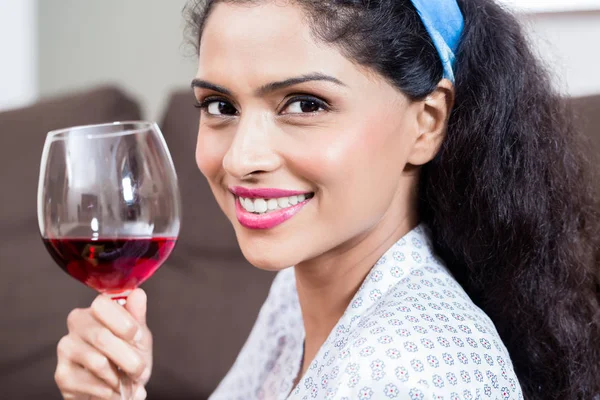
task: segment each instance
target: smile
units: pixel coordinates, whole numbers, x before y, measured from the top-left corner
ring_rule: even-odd
[[[274,189],[259,189],[229,188],[234,195],[236,207],[236,216],[241,225],[250,229],[270,229],[275,227],[290,219],[309,203],[314,196],[313,192],[305,192],[289,191]]]
[[[312,198],[315,194],[310,193],[308,194],[303,194],[285,197],[267,199],[257,198],[256,199],[239,197],[238,200],[241,206],[247,211],[251,213],[261,214],[268,213],[279,210],[284,210],[303,202],[308,199]]]

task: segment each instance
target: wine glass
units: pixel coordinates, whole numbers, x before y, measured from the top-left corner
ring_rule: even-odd
[[[55,261],[65,272],[86,285],[124,305],[128,294],[152,275],[173,251],[180,228],[180,196],[175,169],[165,141],[157,125],[151,122],[133,121],[75,127],[49,132],[46,138],[41,161],[37,203],[39,227],[44,244]],[[121,372],[121,399],[128,400],[133,398],[131,379]]]

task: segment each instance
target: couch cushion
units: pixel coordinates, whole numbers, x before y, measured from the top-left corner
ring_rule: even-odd
[[[0,187],[2,191],[0,216],[1,214],[4,228],[8,224],[22,228],[30,228],[32,219],[36,217],[36,199],[40,160],[46,134],[51,130],[80,125],[126,120],[140,119],[139,106],[117,89],[110,87],[105,87],[85,92],[44,100],[32,106],[0,113],[0,170],[2,174],[0,178]],[[27,226],[21,225],[26,220]]]
[[[183,220],[178,244],[179,252],[183,250],[213,252],[227,251],[240,252],[233,229],[216,202],[206,180],[197,167],[195,159],[195,150],[199,119],[199,110],[193,107],[194,99],[192,91],[188,89],[174,93],[170,98],[167,109],[161,124],[161,128],[172,155],[180,183],[183,212]]]
[[[0,385],[3,395],[15,399],[57,399],[61,398],[53,378],[56,365],[56,346],[59,339],[67,333],[66,320],[69,311],[77,307],[88,307],[95,295],[94,292],[66,274],[54,263],[42,245],[38,234],[34,230],[33,234],[22,235],[15,237],[4,235],[0,241],[0,266],[2,270],[2,282],[0,286],[0,301],[4,306],[2,310],[2,329],[0,329]]]
[[[600,95],[595,95],[591,96],[573,98],[569,101],[575,113],[576,122],[583,132],[591,146],[591,151],[593,151],[594,159],[599,159],[598,155],[600,155]]]

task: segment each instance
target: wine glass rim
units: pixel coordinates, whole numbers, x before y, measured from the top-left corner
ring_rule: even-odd
[[[119,121],[104,123],[81,125],[70,127],[53,130],[48,132],[47,137],[50,138],[55,138],[64,135],[74,133],[80,133],[85,130],[109,127],[114,126],[132,125],[136,127],[118,133],[125,134],[134,134],[142,132],[154,127],[157,124],[154,122],[138,120],[132,120],[130,121]],[[113,134],[118,132],[112,132],[106,134]]]

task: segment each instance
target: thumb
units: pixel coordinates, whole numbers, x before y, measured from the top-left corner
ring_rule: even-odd
[[[146,326],[147,296],[144,290],[137,288],[128,296],[125,308],[141,325]]]

